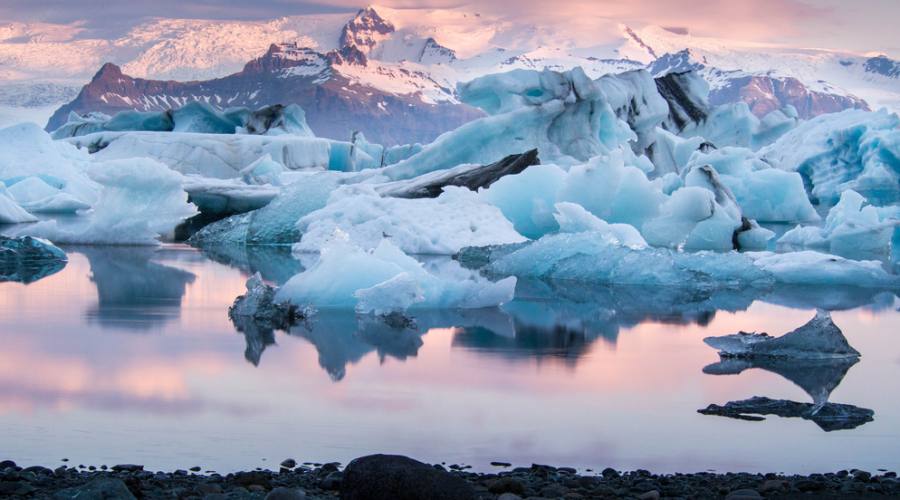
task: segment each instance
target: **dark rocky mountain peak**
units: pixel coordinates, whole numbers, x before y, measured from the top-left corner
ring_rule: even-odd
[[[368,53],[377,43],[380,38],[395,31],[394,25],[380,16],[372,6],[360,10],[355,17],[348,21],[343,28],[341,34],[339,41],[341,50],[346,48],[353,47],[364,53]]]

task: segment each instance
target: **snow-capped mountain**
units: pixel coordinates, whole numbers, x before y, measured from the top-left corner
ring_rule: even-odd
[[[517,68],[565,70],[580,65],[593,79],[612,72],[648,67],[655,75],[688,67],[699,70],[710,83],[714,103],[744,100],[758,116],[792,103],[804,117],[845,108],[900,107],[900,63],[887,57],[704,38],[651,26],[635,28],[610,22],[588,26],[523,24],[462,9],[397,9],[370,6],[353,15],[339,14],[293,16],[267,21],[218,21],[158,19],[140,24],[117,39],[92,39],[80,25],[16,24],[0,26],[0,81],[70,84],[87,82],[106,61],[116,64],[124,75],[143,80],[186,81],[185,86],[159,82],[151,86],[205,90],[203,94],[164,94],[171,100],[195,98],[228,104],[269,104],[268,99],[284,100],[320,88],[333,88],[346,99],[357,100],[356,109],[383,104],[372,96],[384,95],[418,110],[434,107],[459,108],[455,96],[456,85],[483,75]],[[233,82],[262,56],[271,59],[270,48],[274,43],[282,57],[290,53],[307,61],[278,69],[281,79],[304,77],[308,90],[278,94],[274,88],[288,88],[267,82],[224,95],[217,81]],[[95,102],[80,98],[65,109],[86,111],[165,106],[164,95],[134,95],[129,91],[118,100],[112,93]],[[427,129],[414,137],[427,138],[453,119]],[[356,116],[331,115],[349,127]],[[356,93],[337,87],[343,81],[353,83]],[[394,110],[385,115],[370,109],[364,116],[393,116]],[[316,111],[309,109],[314,129]]]
[[[273,103],[297,103],[304,109],[309,123],[318,136],[348,140],[352,132],[361,131],[370,139],[386,144],[432,141],[437,135],[482,115],[479,111],[449,99],[432,99],[436,93],[446,97],[451,95],[450,89],[442,89],[426,75],[367,62],[364,54],[353,47],[324,54],[291,44],[271,45],[264,55],[247,63],[242,71],[222,78],[204,81],[185,82],[137,79],[123,73],[119,67],[110,63],[104,65],[76,99],[60,108],[50,119],[48,129],[64,124],[70,112],[99,111],[110,114],[124,110],[157,111],[180,107],[191,101],[204,101],[221,108],[240,106],[256,108]],[[359,73],[371,77],[368,72],[381,77],[388,91],[358,78]]]
[[[788,104],[796,108],[800,117],[807,118],[825,113],[837,112],[846,109],[870,109],[865,101],[851,94],[843,93],[831,87],[826,87],[821,90],[814,90],[796,78],[789,76],[781,76],[776,73],[755,74],[740,70],[724,70],[701,63],[689,48],[675,53],[668,53],[656,59],[647,69],[655,76],[659,76],[674,72],[696,71],[710,84],[710,104],[715,105],[741,101],[746,102],[754,114],[761,117]]]

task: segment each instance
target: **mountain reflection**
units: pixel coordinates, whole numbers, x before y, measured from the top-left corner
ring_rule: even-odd
[[[152,261],[157,252],[155,248],[120,247],[91,247],[76,250],[86,256],[90,264],[91,280],[96,286],[98,301],[97,305],[88,309],[85,314],[89,322],[95,322],[103,327],[118,328],[133,330],[148,330],[179,317],[181,305],[187,286],[196,279],[195,274]]]

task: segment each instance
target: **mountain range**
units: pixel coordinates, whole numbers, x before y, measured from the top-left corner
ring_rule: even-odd
[[[179,106],[190,100],[203,100],[220,107],[300,103],[314,131],[321,136],[345,139],[354,131],[362,131],[371,140],[390,144],[415,141],[424,142],[481,114],[457,100],[456,84],[485,74],[518,69],[567,69],[580,65],[590,77],[636,69],[647,69],[656,76],[675,71],[698,70],[709,83],[711,104],[744,101],[758,117],[791,103],[803,118],[848,108],[900,108],[900,63],[884,56],[697,37],[680,30],[649,26],[635,28],[611,22],[580,30],[564,25],[524,25],[462,9],[396,9],[374,6],[349,14],[292,16],[269,21],[217,21],[156,19],[137,25],[119,38],[95,38],[81,24],[0,24],[0,120],[4,107],[41,110],[33,119],[47,119],[51,107],[63,105],[49,119],[50,130],[63,123],[70,111],[112,113],[124,109],[159,110]]]

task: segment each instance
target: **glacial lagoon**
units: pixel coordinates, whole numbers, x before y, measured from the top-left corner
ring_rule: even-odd
[[[303,269],[303,262],[276,248],[208,253],[171,243],[157,248],[115,247],[64,247],[70,260],[63,269],[29,284],[0,282],[0,426],[4,427],[3,454],[22,465],[91,464],[141,463],[150,469],[171,470],[196,466],[221,472],[258,467],[275,469],[287,457],[313,462],[346,461],[370,453],[393,453],[491,471],[492,460],[527,466],[534,462],[590,469],[649,469],[656,472],[727,471],[822,472],[854,467],[871,470],[900,468],[900,302],[892,294],[858,289],[778,288],[760,296],[741,290],[710,292],[656,288],[607,288],[520,280],[513,303],[486,310],[415,312],[415,328],[396,329],[370,317],[324,311],[285,333],[250,324],[233,324],[226,311],[254,271],[276,285]],[[748,330],[780,335],[808,322],[818,307],[828,309],[852,346],[862,354],[860,361],[805,370],[802,379],[783,367],[758,364],[729,369],[702,338]],[[828,401],[873,410],[872,420],[832,431],[810,419],[769,416],[758,422],[697,413],[699,409],[758,396],[809,404],[818,390],[830,391]]]

